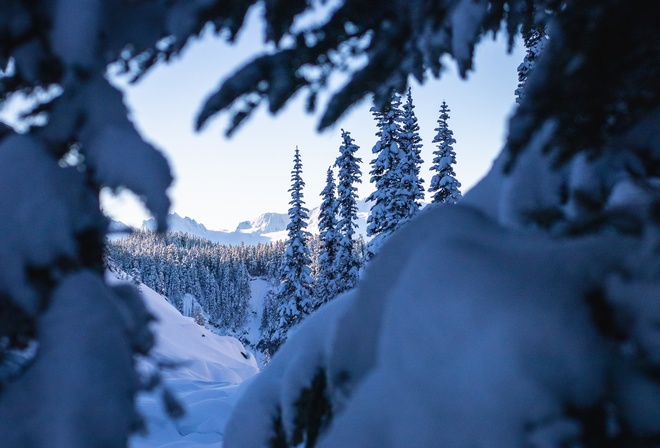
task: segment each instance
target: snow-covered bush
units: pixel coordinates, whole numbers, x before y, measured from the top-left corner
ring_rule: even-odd
[[[392,8],[398,14],[381,27],[365,17],[352,17],[350,30],[374,33],[365,51],[370,60],[330,105],[321,126],[357,94],[378,85],[382,104],[390,97],[388,87],[401,91],[407,79],[399,74],[415,74],[416,61],[439,69],[438,56],[446,52],[454,57],[463,71],[471,67],[472,48],[485,30],[498,29],[503,18],[509,31],[548,28],[549,38],[525,85],[525,97],[511,120],[507,144],[489,174],[455,206],[431,205],[385,243],[355,289],[319,311],[294,334],[241,399],[227,428],[226,447],[300,446],[300,402],[313,395],[328,409],[306,433],[305,446],[334,447],[619,447],[655,447],[660,436],[660,329],[659,215],[660,93],[656,80],[660,74],[660,38],[654,24],[660,17],[660,8],[640,1],[514,2],[460,0],[456,2],[407,2]],[[328,25],[356,2],[346,1]],[[371,75],[373,83],[357,84]]]

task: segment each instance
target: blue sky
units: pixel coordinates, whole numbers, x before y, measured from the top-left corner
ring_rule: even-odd
[[[135,86],[125,87],[126,101],[132,112],[132,118],[145,138],[162,150],[171,164],[176,180],[169,193],[173,201],[173,212],[196,219],[210,229],[234,229],[239,221],[252,219],[264,212],[286,212],[289,199],[290,175],[294,150],[298,146],[302,155],[305,199],[309,208],[319,205],[327,168],[335,161],[341,141],[340,128],[348,129],[360,147],[358,154],[363,160],[363,183],[358,192],[363,198],[374,189],[368,181],[369,162],[372,158],[371,149],[376,141],[374,120],[369,112],[370,104],[368,99],[357,105],[335,126],[319,134],[315,130],[319,115],[306,114],[303,107],[304,95],[299,95],[282,111],[274,116],[261,109],[230,139],[223,137],[228,118],[222,115],[214,119],[199,133],[193,131],[194,117],[205,97],[228,75],[259,52],[261,39],[259,19],[253,13],[247,27],[241,34],[237,44],[232,46],[212,36],[207,36],[191,45],[179,58],[154,70]],[[427,186],[431,176],[428,170],[434,148],[431,144],[442,100],[446,100],[451,110],[449,124],[456,138],[457,176],[465,191],[475,184],[489,168],[502,145],[505,135],[507,118],[514,106],[514,90],[517,84],[516,68],[524,56],[524,49],[519,43],[511,55],[506,53],[504,38],[494,41],[487,39],[477,47],[475,70],[466,81],[459,79],[451,62],[440,80],[429,80],[422,87],[413,82],[413,98],[424,144],[422,155],[426,163],[421,172]],[[123,197],[111,200],[106,195],[104,202],[106,211],[126,223],[139,225],[147,216],[134,199]]]

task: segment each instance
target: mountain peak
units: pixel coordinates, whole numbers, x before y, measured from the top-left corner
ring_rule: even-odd
[[[180,232],[206,239],[216,243],[227,245],[251,244],[266,243],[286,239],[286,228],[289,221],[288,214],[282,213],[266,212],[253,219],[240,222],[234,231],[218,230],[210,230],[203,224],[189,217],[182,217],[176,213],[169,214],[167,219],[170,232]],[[358,214],[358,233],[365,234],[367,213],[368,208],[364,201],[359,201],[358,206],[360,210]],[[310,210],[307,230],[313,233],[318,233],[318,223],[319,207]],[[154,218],[143,221],[142,228],[155,231],[156,225]]]
[[[237,227],[236,231],[246,233],[257,233],[261,234],[279,232],[285,230],[289,219],[287,214],[268,212],[260,215],[255,219],[251,221],[242,221]]]
[[[176,213],[170,213],[167,218],[169,232],[183,232],[195,235],[209,231],[204,225],[189,217],[182,217]],[[156,221],[152,218],[143,222],[141,227],[151,230],[156,230]]]

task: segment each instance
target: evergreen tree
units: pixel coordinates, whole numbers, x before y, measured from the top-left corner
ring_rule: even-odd
[[[326,302],[334,298],[338,292],[338,274],[335,270],[335,262],[337,253],[339,248],[340,236],[337,226],[337,216],[338,202],[336,196],[336,188],[332,168],[328,168],[325,187],[321,193],[322,201],[320,206],[319,221],[319,229],[320,251],[318,258],[318,273],[316,281],[316,302],[313,307],[317,307]]]
[[[403,218],[399,225],[411,218],[419,211],[425,195],[423,186],[424,180],[419,176],[423,161],[421,157],[421,138],[419,134],[419,126],[417,118],[414,112],[414,106],[410,89],[409,87],[402,112],[402,122],[400,132],[397,139],[401,150],[400,167],[401,176],[400,185],[395,197],[396,205],[401,211]]]
[[[459,189],[461,185],[456,178],[456,174],[453,169],[452,165],[456,163],[455,153],[452,146],[456,141],[453,137],[453,132],[449,129],[447,121],[450,117],[449,116],[450,109],[444,100],[441,106],[438,122],[437,133],[432,142],[438,144],[438,148],[433,152],[434,156],[433,163],[431,170],[436,172],[432,178],[428,190],[430,193],[434,193],[432,203],[455,203],[460,199],[461,194]]]
[[[352,288],[357,281],[361,260],[354,248],[357,225],[357,214],[358,210],[357,201],[357,184],[361,182],[361,172],[359,164],[363,161],[355,155],[359,148],[355,143],[349,132],[342,129],[342,144],[339,149],[340,153],[334,164],[338,169],[337,196],[337,210],[338,216],[337,229],[340,237],[336,256],[334,269],[337,277],[337,292],[339,293]]]
[[[270,343],[269,351],[271,356],[286,339],[288,331],[302,320],[304,316],[310,313],[312,306],[312,287],[313,281],[310,275],[310,267],[311,261],[308,246],[308,241],[311,236],[306,230],[309,210],[304,205],[303,194],[302,190],[305,184],[301,177],[302,169],[302,164],[298,148],[296,147],[294,159],[294,167],[291,174],[292,187],[288,190],[291,194],[290,208],[288,212],[290,221],[287,226],[288,238],[285,244],[286,248],[282,259],[281,276],[280,284],[276,294],[277,310],[276,317],[277,321],[273,327],[273,332],[269,335]]]
[[[527,51],[522,63],[517,67],[518,75],[518,85],[515,91],[516,103],[520,103],[522,101],[524,94],[524,90],[528,77],[541,53],[545,47],[547,40],[547,35],[544,26],[538,26],[531,29],[523,35],[524,43]]]
[[[278,320],[278,305],[276,297],[276,286],[272,284],[267,290],[264,299],[260,328],[261,337],[256,346],[256,348],[263,353],[266,364],[274,352],[271,337],[274,334]]]
[[[377,122],[378,130],[376,135],[379,139],[371,151],[377,156],[371,161],[370,182],[375,185],[376,190],[369,195],[366,200],[373,203],[368,219],[367,235],[373,237],[369,250],[369,257],[373,256],[385,237],[394,231],[405,216],[402,209],[398,207],[395,199],[401,183],[401,152],[397,138],[401,132],[402,114],[400,108],[400,97],[394,93],[390,102],[381,110],[374,106],[371,110]]]

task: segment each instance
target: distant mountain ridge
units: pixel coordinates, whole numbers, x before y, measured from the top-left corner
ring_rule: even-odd
[[[230,231],[222,230],[209,230],[204,225],[189,217],[182,217],[176,213],[168,214],[168,227],[170,232],[183,232],[195,236],[206,239],[219,244],[230,245],[251,244],[265,243],[282,239],[285,235],[281,236],[273,233],[266,235],[259,232],[251,232],[250,229]],[[156,228],[155,221],[153,218],[142,222],[142,228],[152,230]]]
[[[220,230],[210,230],[203,224],[190,217],[182,217],[176,213],[168,214],[168,226],[170,232],[182,232],[212,241],[219,244],[231,245],[267,243],[273,241],[286,240],[286,227],[289,221],[288,213],[281,213],[268,212],[260,215],[253,220],[240,222],[234,231]],[[358,228],[357,233],[366,238],[366,222],[369,208],[364,200],[359,200],[358,205]],[[307,230],[313,234],[319,234],[318,225],[319,207],[314,207],[310,212]],[[141,227],[145,229],[156,230],[155,219],[144,220]]]
[[[285,231],[289,219],[287,214],[270,212],[262,214],[253,221],[244,221],[238,224],[236,231],[252,233],[261,233],[259,234]]]

